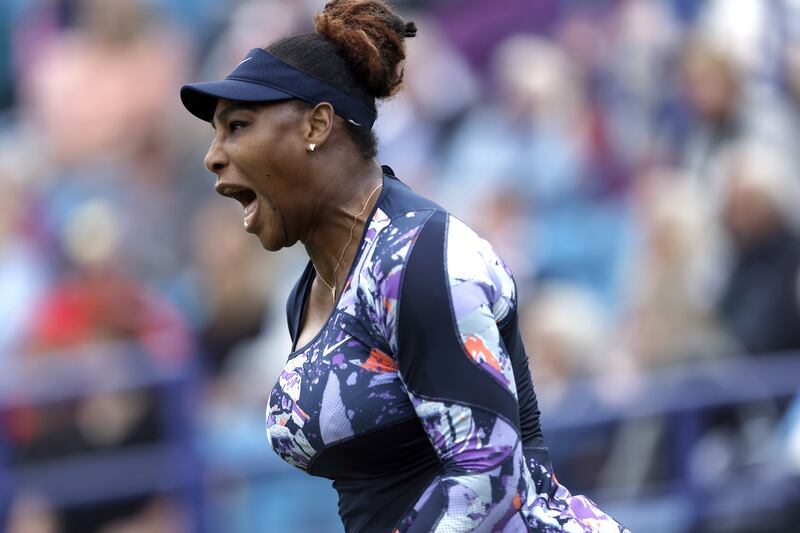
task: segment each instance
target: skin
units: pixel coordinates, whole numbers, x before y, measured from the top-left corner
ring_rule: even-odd
[[[302,346],[322,328],[335,304],[331,291],[318,277],[333,285],[335,269],[336,298],[341,293],[368,216],[380,193],[370,194],[382,181],[382,170],[376,161],[363,159],[345,131],[343,119],[335,114],[330,103],[320,103],[312,108],[293,100],[254,105],[221,99],[217,103],[213,121],[215,135],[205,159],[205,166],[217,176],[216,190],[220,192],[228,185],[246,187],[256,192],[259,212],[255,224],[247,230],[256,235],[265,249],[275,251],[302,242],[317,272],[305,309],[297,346]],[[352,241],[347,245],[355,215],[362,211],[369,197],[369,203],[355,224]],[[313,153],[306,149],[312,143],[317,145]],[[344,249],[343,260],[335,268]]]

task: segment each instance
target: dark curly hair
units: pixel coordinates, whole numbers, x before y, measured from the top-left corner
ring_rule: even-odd
[[[266,51],[288,63],[366,102],[374,108],[376,100],[390,97],[399,90],[403,77],[402,62],[405,58],[404,38],[415,36],[417,30],[414,23],[404,21],[384,0],[331,0],[314,19],[316,32],[284,38],[264,47]],[[347,132],[363,158],[369,160],[377,156],[377,138],[371,129],[345,122]]]

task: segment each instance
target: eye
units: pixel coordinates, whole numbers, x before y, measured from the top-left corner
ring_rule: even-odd
[[[243,122],[239,121],[233,121],[229,123],[228,128],[229,132],[232,133],[236,132],[237,130],[246,126],[247,124]]]

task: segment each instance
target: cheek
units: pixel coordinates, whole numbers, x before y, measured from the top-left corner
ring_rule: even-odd
[[[282,210],[291,210],[297,203],[298,198],[305,194],[310,185],[305,179],[303,173],[298,171],[298,164],[289,157],[273,157],[263,154],[247,171],[249,177],[260,194],[270,203],[272,208]]]
[[[243,169],[253,181],[266,188],[282,187],[296,181],[298,162],[291,143],[284,136],[276,135],[270,135],[261,137],[248,147],[248,154]]]
[[[244,142],[240,164],[240,169],[261,198],[264,208],[272,212],[264,214],[274,219],[280,224],[286,223],[291,225],[291,219],[298,210],[299,201],[310,189],[309,176],[302,170],[305,166],[303,159],[309,156],[298,142],[296,129],[286,117],[279,114],[267,116],[256,122],[246,136],[241,138]]]

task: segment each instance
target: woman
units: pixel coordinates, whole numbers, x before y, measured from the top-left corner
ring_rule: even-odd
[[[390,168],[376,164],[375,100],[395,94],[402,80],[403,41],[417,32],[381,0],[333,0],[315,18],[316,32],[287,38],[249,53],[225,80],[183,86],[180,97],[190,112],[213,125],[216,133],[204,163],[217,177],[216,190],[243,203],[245,230],[256,235],[268,251],[303,243],[311,260],[290,295],[286,311],[294,348],[268,402],[267,431],[273,448],[286,461],[314,475],[331,478],[339,496],[339,512],[347,531],[621,531],[621,527],[582,496],[573,496],[555,480],[542,439],[538,409],[517,324],[517,296],[513,277],[489,244],[436,204],[415,194],[394,176]]]

